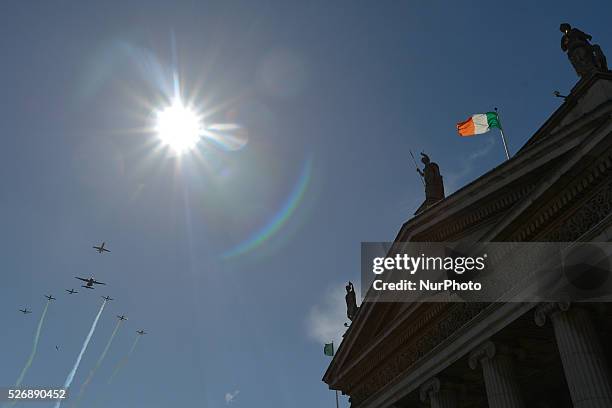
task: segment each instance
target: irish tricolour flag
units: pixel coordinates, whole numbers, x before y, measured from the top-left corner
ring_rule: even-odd
[[[467,120],[463,122],[457,123],[457,130],[460,136],[471,136],[488,132],[492,128],[501,128],[497,112],[490,112],[482,114],[474,114]]]

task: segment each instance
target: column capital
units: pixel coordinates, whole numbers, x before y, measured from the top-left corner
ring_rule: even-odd
[[[515,376],[514,367],[514,356],[518,354],[520,359],[520,351],[499,343],[489,340],[481,344],[473,350],[469,356],[468,362],[471,369],[476,369],[480,366],[481,367],[487,393],[488,406],[499,408],[523,408],[525,407],[520,388]]]
[[[502,343],[491,341],[493,340],[487,340],[472,351],[469,357],[468,362],[471,369],[476,369],[479,363],[484,359],[491,359],[498,355],[505,355],[521,361],[525,358],[525,350],[518,347],[512,347]]]
[[[443,380],[442,381],[437,377],[432,377],[420,386],[420,400],[423,402],[429,402],[431,408],[457,408],[457,400],[456,385]]]
[[[546,324],[546,319],[553,314],[559,312],[565,312],[569,310],[570,306],[570,302],[548,302],[540,305],[536,307],[534,314],[534,320],[537,326],[542,327]]]
[[[555,334],[555,338],[563,366],[574,408],[607,408],[612,407],[612,376],[608,368],[605,354],[598,337],[598,331],[590,317],[590,311],[584,307],[570,307],[569,303],[547,303],[538,307],[535,314],[536,325],[543,326],[547,317],[550,318]]]
[[[441,386],[441,382],[437,377],[433,377],[424,383],[420,388],[420,401],[425,402],[431,398],[431,394],[440,392]]]
[[[488,340],[478,346],[471,352],[469,358],[468,362],[471,369],[475,370],[478,366],[479,362],[486,358],[490,359],[494,357],[497,352],[497,347],[492,341]]]

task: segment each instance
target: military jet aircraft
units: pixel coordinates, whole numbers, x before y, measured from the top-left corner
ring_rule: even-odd
[[[118,319],[123,321],[128,320],[127,317],[126,317],[123,315],[117,315],[117,317]]]
[[[75,278],[85,282],[87,282],[87,284],[86,285],[82,285],[82,287],[89,289],[94,289],[94,284],[106,285],[104,283],[97,281],[92,277],[88,279],[79,277],[75,277]]]
[[[26,308],[22,309],[20,309],[18,310],[24,314],[28,314],[32,313],[31,311]]]
[[[102,296],[102,298],[106,301],[112,301],[113,299],[108,296]]]
[[[99,252],[97,253],[109,252],[111,251],[105,248],[105,242],[102,242],[102,244],[98,246],[95,246],[94,244],[93,248]]]
[[[51,295],[45,295],[45,297],[46,297],[48,301],[56,300],[56,298],[55,298]]]
[[[143,330],[142,329],[137,331],[138,335],[141,335],[148,334]]]
[[[70,294],[74,294],[79,292],[77,291],[76,291],[73,289],[64,289]]]

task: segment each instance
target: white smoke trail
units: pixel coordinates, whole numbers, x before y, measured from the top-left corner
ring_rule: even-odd
[[[119,362],[116,366],[111,376],[108,381],[108,384],[111,384],[112,381],[118,372],[125,364],[134,351],[139,340],[141,336],[142,335],[137,335],[137,336],[134,341],[132,346],[127,354]]]
[[[107,384],[111,384],[112,381],[116,375],[125,364],[128,360],[131,355],[134,351],[139,340],[143,336],[137,335],[130,349],[126,355],[117,363],[110,378],[109,379]],[[103,405],[101,401],[96,401],[90,406],[93,408],[99,407]]]
[[[107,301],[104,300],[96,316],[88,334],[84,342],[81,350],[74,365],[67,378],[64,384],[64,389],[68,389],[70,386],[78,368],[81,360],[85,352],[96,327],[101,314],[105,306]],[[62,400],[59,398],[53,408],[59,408],[61,404]]]
[[[36,332],[34,337],[32,350],[28,359],[22,370],[18,379],[15,386],[16,388],[20,386],[28,370],[31,365],[36,354],[39,340],[43,323],[46,315],[50,300],[47,300],[47,302],[40,317]],[[15,405],[17,401],[10,403],[4,404],[3,407],[11,407]]]
[[[46,315],[50,300],[48,300],[44,308],[38,324],[36,332],[34,337],[33,346],[29,357],[26,363],[21,372],[20,376],[16,382],[15,387],[19,387],[23,380],[27,371],[31,365],[36,354],[39,340],[43,323]]]
[[[74,407],[78,406],[83,394],[85,389],[92,379],[94,375],[102,363],[117,333],[119,328],[123,322],[123,320],[118,320],[116,325],[102,353],[94,366],[90,371],[88,376],[81,386],[80,390],[75,402],[72,406]]]

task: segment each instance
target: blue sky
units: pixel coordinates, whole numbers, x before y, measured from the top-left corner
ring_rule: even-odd
[[[34,331],[47,291],[59,298],[49,308],[38,352],[23,384],[34,386],[63,384],[99,307],[101,294],[116,298],[104,311],[73,384],[78,388],[100,355],[115,325],[114,314],[127,314],[130,320],[120,329],[103,364],[84,394],[83,406],[286,407],[334,406],[334,396],[320,380],[329,360],[322,354],[322,343],[339,335],[343,321],[343,283],[358,280],[360,241],[390,241],[423,200],[423,192],[408,152],[425,151],[439,164],[449,193],[502,162],[503,150],[496,132],[465,140],[455,136],[454,123],[498,106],[511,149],[514,153],[561,103],[551,92],[568,92],[577,79],[560,47],[559,23],[566,21],[591,34],[609,56],[612,52],[611,2],[376,2],[170,2],[148,1],[90,3],[62,1],[46,4],[4,3],[0,15],[0,67],[2,155],[0,173],[3,188],[0,245],[3,255],[0,317],[2,321],[0,386],[14,384],[29,353]],[[236,149],[202,140],[196,152],[177,158],[160,148],[150,128],[152,111],[170,95],[173,69],[180,75],[181,93],[202,109],[210,123],[236,122],[248,129],[248,143]],[[79,286],[74,276],[92,274],[109,286],[69,297],[63,289]],[[112,384],[106,384],[114,365],[128,352],[138,328],[149,330]],[[90,246],[105,239],[113,253],[100,256]],[[16,309],[26,306],[35,313],[23,317]]]

